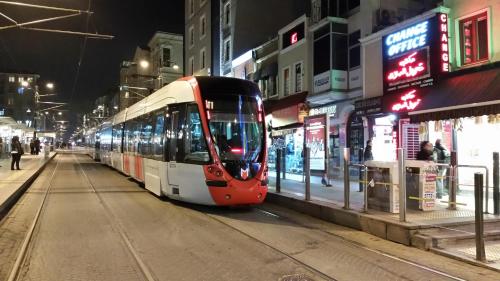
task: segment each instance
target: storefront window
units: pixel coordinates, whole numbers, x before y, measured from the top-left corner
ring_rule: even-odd
[[[282,154],[284,158],[282,164],[287,174],[291,174],[293,180],[293,175],[298,175],[302,176],[303,172],[303,155],[304,137],[303,128],[295,128],[297,129],[275,130],[272,137],[268,155],[269,159],[269,169],[276,171],[276,153],[277,149],[282,149]]]
[[[380,117],[375,119],[375,123],[373,127],[372,150],[374,160],[383,161],[392,161],[396,159],[397,137],[397,132],[393,130],[393,123],[395,119],[395,115],[387,115],[389,116]]]

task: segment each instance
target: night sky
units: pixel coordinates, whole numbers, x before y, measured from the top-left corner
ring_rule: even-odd
[[[56,84],[59,101],[72,101],[69,110],[84,111],[98,97],[106,94],[109,89],[119,84],[119,71],[121,61],[132,59],[136,46],[146,45],[156,30],[183,34],[184,27],[184,0],[91,0],[91,9],[94,13],[91,18],[89,26],[89,33],[97,31],[101,34],[108,34],[116,36],[111,40],[102,40],[88,39],[78,81],[73,96],[72,91],[77,71],[77,67],[83,43],[83,36],[78,36],[14,29],[0,30],[0,72],[15,71],[24,71],[38,73],[42,82],[47,81],[52,81]],[[34,20],[61,15],[61,12],[47,11],[30,8],[8,6],[0,3],[0,11],[19,22]],[[36,27],[84,31],[86,27],[86,16],[82,15],[77,17],[38,25]],[[90,0],[19,0],[20,2],[76,9],[86,10]],[[2,17],[0,21],[1,26],[11,24]]]

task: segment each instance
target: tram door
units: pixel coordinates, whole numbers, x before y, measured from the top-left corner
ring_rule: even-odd
[[[168,166],[167,170],[169,187],[172,195],[179,195],[182,179],[178,176],[182,173],[178,172],[182,165],[183,157],[183,151],[184,142],[183,144],[185,117],[185,105],[176,105],[169,108],[169,113],[168,134],[167,133],[168,141],[168,145],[167,156]]]

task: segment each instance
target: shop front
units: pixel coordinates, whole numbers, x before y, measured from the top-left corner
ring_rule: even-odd
[[[276,166],[277,149],[281,149],[283,157],[282,171],[285,171],[285,177],[302,180],[303,170],[304,127],[303,129],[304,116],[307,116],[307,107],[304,101],[307,93],[297,95],[286,99],[278,100],[273,104],[269,104],[267,110],[271,112],[266,117],[266,122],[268,130],[268,149],[269,169],[275,172]]]
[[[325,149],[323,151],[325,162],[325,168],[330,178],[338,178],[342,176],[342,152],[345,147],[347,147],[347,129],[349,122],[349,117],[354,110],[354,105],[352,100],[330,104],[321,107],[311,108],[309,111],[309,118],[325,116],[324,126],[325,130],[324,140],[319,139],[321,134],[318,134],[314,132],[317,130],[311,130],[311,134],[315,134],[310,136],[306,131],[306,139],[310,139],[312,142],[315,137],[314,143],[325,143]],[[322,170],[310,168],[313,172],[320,173]],[[317,119],[314,123],[320,122]]]

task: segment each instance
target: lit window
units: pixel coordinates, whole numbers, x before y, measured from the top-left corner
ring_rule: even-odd
[[[487,60],[488,58],[488,28],[487,13],[485,12],[459,21],[460,35],[460,39],[461,57],[462,65],[466,65]]]
[[[15,81],[15,77],[13,76],[9,76],[9,81],[10,83],[14,83]]]

